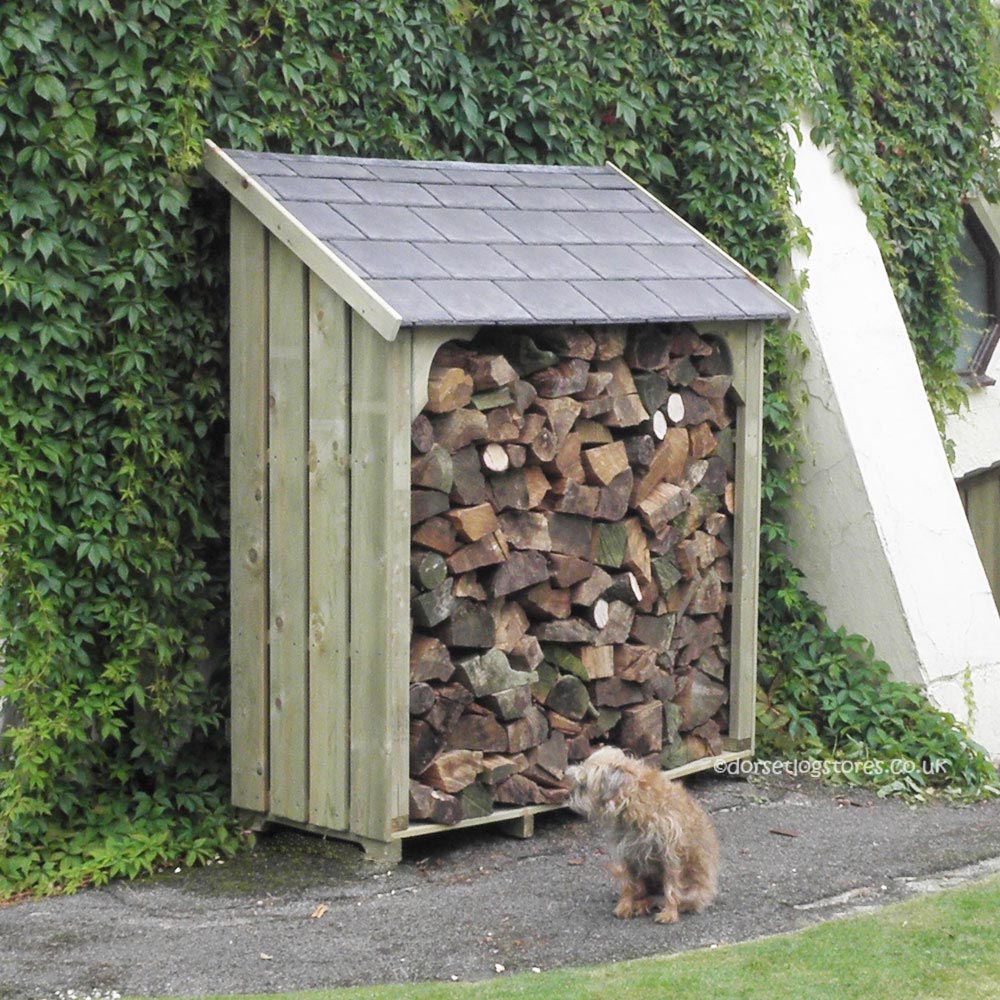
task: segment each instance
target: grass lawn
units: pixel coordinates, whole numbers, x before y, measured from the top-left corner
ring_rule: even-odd
[[[725,998],[731,1000],[997,1000],[1000,996],[1000,876],[984,882],[915,899],[870,913],[824,924],[795,933],[742,944],[597,967],[512,976],[474,983],[436,983],[360,987],[286,995],[285,1000],[501,1000],[516,998],[527,1000],[661,1000],[665,997]]]

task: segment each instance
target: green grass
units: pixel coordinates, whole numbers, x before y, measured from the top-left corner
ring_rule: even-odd
[[[609,997],[626,997],[630,1000],[662,1000],[667,996],[736,1000],[970,1000],[996,1000],[1000,995],[1000,949],[996,948],[1000,924],[1000,877],[891,906],[875,912],[826,923],[802,931],[742,944],[588,968],[498,977],[487,982],[370,986],[285,995],[284,1000],[528,1000],[605,1000]]]

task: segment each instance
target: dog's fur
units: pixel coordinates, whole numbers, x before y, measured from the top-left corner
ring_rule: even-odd
[[[614,912],[617,917],[628,918],[649,914],[659,902],[660,908],[654,920],[661,923],[676,923],[681,912],[698,912],[711,903],[717,892],[718,843],[714,827],[704,811],[682,786],[614,746],[606,746],[593,753],[586,761],[567,770],[571,784],[569,807],[591,819],[603,820],[611,827],[617,863],[610,868],[620,883],[620,898]]]

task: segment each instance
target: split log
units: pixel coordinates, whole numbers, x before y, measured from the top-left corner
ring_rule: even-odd
[[[472,703],[473,697],[467,688],[457,683],[451,683],[437,689],[435,705],[425,715],[423,721],[428,725],[438,734],[445,734],[451,729],[464,712],[467,706]]]
[[[449,647],[470,648],[488,648],[494,645],[495,631],[493,620],[488,610],[482,605],[472,601],[460,599],[456,601],[456,605],[452,613],[444,624],[437,627],[436,636]]]
[[[447,494],[436,490],[411,489],[411,524],[417,524],[449,509],[450,502]]]
[[[427,721],[419,720],[414,720],[410,722],[409,743],[409,774],[415,777],[425,770],[441,748],[442,742],[440,735]]]
[[[611,576],[598,566],[595,566],[590,577],[571,588],[571,600],[573,604],[592,608],[610,585],[612,581]]]
[[[549,556],[549,563],[553,580],[559,588],[567,589],[590,578],[595,570],[595,566],[590,562],[575,556],[554,553]]]
[[[593,485],[608,486],[619,474],[630,471],[627,452],[624,444],[619,441],[604,445],[589,448],[581,452],[580,458],[587,477],[587,482]]]
[[[528,376],[528,380],[535,388],[539,397],[546,398],[568,396],[585,389],[590,368],[586,361],[579,359],[568,359],[559,362],[551,367],[538,371]]]
[[[549,575],[548,564],[542,553],[531,551],[513,551],[491,576],[488,586],[490,594],[495,597],[504,596],[547,580]]]
[[[555,351],[560,357],[578,358],[588,361],[594,357],[596,350],[596,342],[590,334],[578,327],[558,327],[546,330],[540,334],[539,338],[546,347]]]
[[[429,417],[422,412],[413,421],[411,425],[411,442],[414,450],[418,453],[423,454],[430,450],[434,443],[434,430]]]
[[[689,438],[687,430],[683,428],[671,428],[657,447],[645,473],[635,484],[632,500],[633,504],[638,504],[646,498],[658,484],[665,482],[679,484],[683,476],[689,453]]]
[[[473,409],[462,408],[432,419],[435,441],[443,446],[450,452],[455,452],[477,441],[483,440],[487,435],[488,426],[486,416],[482,413]]]
[[[547,738],[549,734],[549,724],[545,713],[534,704],[522,718],[505,725],[508,744],[508,752],[516,754],[536,746]]]
[[[501,783],[514,774],[518,772],[518,765],[512,757],[493,754],[484,754],[482,761],[482,768],[478,780],[485,785],[494,786]]]
[[[502,533],[494,532],[485,537],[458,549],[447,558],[447,565],[452,574],[463,574],[480,568],[504,563],[508,552],[502,539]]]
[[[468,657],[458,661],[455,668],[455,678],[471,691],[473,695],[477,698],[515,687],[529,685],[537,679],[534,674],[517,671],[511,668],[508,658],[501,650],[494,648],[479,656]]]
[[[458,603],[452,592],[452,583],[449,579],[444,581],[441,585],[427,592],[418,594],[411,599],[411,615],[416,626],[423,628],[431,628],[440,624],[450,618],[457,607]]]
[[[635,332],[628,340],[623,353],[625,360],[631,367],[648,371],[666,368],[670,362],[673,339],[662,327],[652,326]]]
[[[648,413],[653,414],[659,411],[666,401],[670,393],[670,384],[667,378],[658,372],[649,371],[634,376],[635,389]]]
[[[460,822],[465,816],[461,803],[453,796],[411,779],[409,791],[409,819],[413,821],[422,821],[451,826]]]
[[[551,550],[556,553],[589,559],[591,554],[591,537],[594,523],[588,518],[565,514],[551,514],[548,519]]]
[[[649,415],[637,393],[614,397],[610,410],[602,418],[604,423],[613,427],[630,427],[638,425],[649,419]]]
[[[661,702],[651,700],[639,705],[625,707],[618,729],[618,736],[621,746],[640,756],[661,751],[663,743],[663,714]]]
[[[624,351],[628,332],[628,328],[623,325],[596,327],[590,332],[596,344],[595,358],[599,360],[606,360],[620,357]]]
[[[523,593],[519,600],[529,615],[537,619],[566,619],[570,617],[571,611],[571,602],[569,590],[555,588],[547,581],[530,588]]]
[[[432,680],[447,681],[451,676],[454,669],[448,649],[438,638],[416,634],[411,638],[410,653],[410,679],[414,682],[424,682]]]
[[[431,787],[450,794],[457,793],[475,781],[482,768],[483,753],[461,749],[442,751],[420,775],[421,781]]]
[[[608,645],[606,646],[587,646],[579,647],[578,654],[586,672],[588,680],[596,680],[615,676],[615,651],[616,647]]]
[[[411,481],[412,485],[442,492],[446,494],[450,493],[453,483],[453,465],[451,453],[439,444],[433,443],[426,454],[416,457],[411,464]]]
[[[546,420],[556,438],[557,444],[561,445],[576,423],[583,405],[578,401],[567,396],[562,396],[555,398],[538,398],[533,406],[546,415]]]
[[[499,516],[499,526],[512,548],[548,552],[551,547],[548,519],[544,513],[532,511],[506,511]]]
[[[456,451],[452,457],[453,484],[450,493],[451,501],[464,506],[474,506],[487,502],[490,497],[485,477],[483,473],[478,451],[473,445]]]
[[[495,801],[499,804],[514,806],[522,806],[540,804],[547,804],[547,800],[537,784],[522,775],[514,775],[496,786]]]
[[[428,379],[428,401],[425,409],[436,414],[450,412],[466,406],[471,400],[473,392],[473,380],[463,369],[436,365],[432,365]]]
[[[471,507],[453,509],[445,515],[450,523],[454,526],[459,537],[469,542],[475,542],[487,535],[496,531],[499,525],[495,511],[490,503],[482,503]]]
[[[507,733],[492,713],[484,714],[465,712],[446,734],[447,747],[454,749],[479,750],[485,752],[506,752],[508,745]]]

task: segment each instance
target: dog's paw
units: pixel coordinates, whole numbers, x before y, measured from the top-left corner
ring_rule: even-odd
[[[659,911],[654,918],[655,922],[662,924],[671,924],[679,921],[679,915],[677,907],[671,908],[664,908]]]
[[[629,898],[620,900],[614,911],[614,915],[619,918],[626,919],[638,917],[649,914],[653,908],[653,903],[649,898],[637,899]]]

